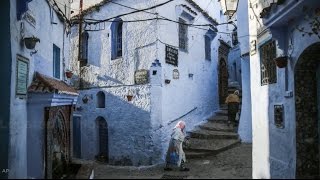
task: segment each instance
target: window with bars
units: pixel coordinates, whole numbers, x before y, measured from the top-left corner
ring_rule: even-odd
[[[88,61],[88,45],[89,35],[87,31],[86,31],[82,33],[81,41],[80,56],[82,62],[81,65],[87,65]]]
[[[186,24],[185,26],[186,22],[186,21],[180,18],[179,19],[179,47],[181,50],[188,51],[188,27]]]
[[[261,72],[261,83],[262,87],[264,85],[272,84],[277,82],[277,71],[276,66],[273,60],[276,56],[276,44],[274,40],[273,40],[266,43],[260,47],[260,54]]]
[[[117,48],[116,53],[117,51],[117,57],[121,57],[122,55],[122,24],[124,23],[120,22],[118,25],[117,34]]]
[[[122,35],[123,29],[122,31],[123,25],[123,23],[121,19],[115,19],[111,26],[111,31],[112,37],[111,46],[112,50],[111,57],[112,60],[116,59],[120,57],[122,57]]]
[[[205,59],[207,60],[211,60],[211,40],[209,36],[205,35]]]

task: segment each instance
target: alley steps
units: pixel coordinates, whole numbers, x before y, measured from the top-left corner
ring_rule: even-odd
[[[231,139],[227,140],[221,139],[213,139],[209,140],[203,139],[194,139],[192,138],[188,141],[190,141],[190,145],[187,150],[191,150],[195,152],[209,152],[212,154],[216,154],[227,149],[231,148],[232,146],[237,144],[241,142],[240,141],[239,139]]]
[[[199,128],[207,130],[216,131],[232,132],[234,132],[234,128],[230,126],[229,126],[225,123],[210,122],[202,125],[199,125]]]
[[[198,126],[193,130],[187,133],[190,137],[188,145],[184,147],[185,154],[187,159],[200,158],[205,158],[206,156],[215,155],[226,150],[233,148],[241,143],[239,136],[236,131],[236,128],[232,125],[228,125],[228,106],[226,104],[220,105],[220,110],[216,111],[213,117],[207,118],[207,122]],[[241,104],[242,92],[238,87],[229,87],[228,92],[229,94],[234,93],[234,91],[238,89],[239,91],[240,104]],[[241,105],[239,110],[241,111]]]
[[[190,132],[190,136],[191,138],[204,139],[208,140],[211,139],[238,139],[238,134],[234,132],[216,131],[209,130],[203,129],[200,129]]]

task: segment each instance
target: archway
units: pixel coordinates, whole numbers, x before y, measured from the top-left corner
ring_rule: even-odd
[[[320,170],[319,161],[319,148],[320,144],[319,137],[319,123],[320,113],[319,109],[320,99],[320,70],[319,66],[320,60],[320,43],[315,43],[304,50],[304,51],[299,58],[295,67],[295,88],[296,122],[296,178],[312,178],[319,177]]]
[[[226,60],[224,58],[220,58],[219,63],[219,102],[220,104],[224,104],[225,100],[228,95],[228,70]]]
[[[106,121],[103,117],[99,116],[96,120],[98,133],[97,132],[98,138],[98,154],[97,158],[99,161],[108,162],[109,160],[109,155],[108,138],[108,125]]]

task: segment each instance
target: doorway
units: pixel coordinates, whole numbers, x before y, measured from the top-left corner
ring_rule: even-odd
[[[296,122],[296,178],[319,178],[320,169],[319,148],[319,104],[319,99],[320,93],[319,86],[319,76],[320,48],[320,43],[315,43],[304,50],[297,62],[295,68],[295,88]]]

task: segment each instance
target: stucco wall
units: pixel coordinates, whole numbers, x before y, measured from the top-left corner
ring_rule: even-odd
[[[296,117],[295,110],[295,96],[286,96],[286,91],[292,91],[294,95],[294,66],[299,56],[305,48],[319,40],[314,36],[302,36],[300,32],[295,29],[296,25],[303,26],[307,32],[308,28],[307,21],[304,21],[300,15],[302,6],[300,6],[300,10],[290,14],[287,18],[294,18],[294,21],[289,24],[287,33],[282,36],[277,36],[277,45],[281,44],[284,39],[284,43],[289,45],[291,39],[292,45],[288,52],[291,56],[287,65],[288,73],[288,89],[285,88],[285,68],[281,69],[277,68],[277,83],[261,86],[261,80],[259,51],[250,57],[251,85],[252,105],[253,151],[252,149],[253,163],[253,178],[295,178],[296,154],[296,136],[295,121]],[[284,108],[284,129],[276,128],[274,121],[274,104],[283,104]],[[249,21],[250,36],[250,41],[256,39],[258,24],[256,18]],[[267,32],[260,35],[257,41],[257,48],[261,45],[268,39],[276,37]],[[253,7],[255,12],[260,12],[260,6],[256,7],[253,1]],[[283,53],[283,49],[277,49],[277,54],[280,55]],[[253,11],[249,9],[249,16],[254,17]],[[294,4],[299,2],[287,1]],[[294,7],[293,4],[288,7]]]
[[[63,36],[65,36],[65,42],[69,40],[64,32],[63,24],[58,18],[55,12],[53,11],[54,22],[58,24],[51,24],[50,13],[50,9],[48,3],[45,1],[33,1],[27,4],[36,21],[36,26],[34,27],[24,20],[17,21],[16,12],[16,1],[10,1],[11,5],[10,11],[11,17],[11,42],[12,54],[11,95],[10,131],[9,164],[10,173],[9,178],[27,178],[27,131],[32,131],[32,129],[27,127],[27,105],[26,98],[20,99],[15,96],[16,84],[16,61],[17,53],[29,59],[29,73],[28,86],[31,83],[34,71],[38,71],[43,74],[51,76],[53,75],[53,43],[59,47],[61,51],[61,58],[60,56],[61,64],[61,77],[64,77],[62,70],[63,68]],[[20,44],[21,36],[21,23],[23,23],[24,30],[22,33],[25,37],[29,37],[33,35],[40,39],[40,43],[37,43],[35,48],[38,52],[30,57],[31,50],[26,49],[25,44]],[[65,56],[68,52],[67,48],[65,48]]]

